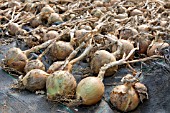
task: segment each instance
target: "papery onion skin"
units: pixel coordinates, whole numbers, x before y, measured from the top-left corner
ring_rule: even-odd
[[[90,66],[94,73],[97,74],[99,73],[101,67],[105,65],[103,64],[105,64],[116,61],[116,58],[110,53],[104,50],[99,50],[95,52],[93,57],[90,63]],[[106,70],[105,76],[111,76],[112,75],[117,71],[118,67],[119,66],[115,66],[113,67],[112,67]]]
[[[14,47],[14,48],[9,49],[6,54],[5,58],[5,62],[8,67],[16,69],[18,71],[23,72],[24,71],[24,67],[25,67],[27,61],[27,57],[23,52],[21,49],[17,48]]]
[[[81,104],[86,105],[91,105],[95,104],[99,101],[100,101],[104,93],[104,88],[105,90],[103,82],[97,77],[88,77],[84,79],[80,81],[80,82],[77,87],[76,92],[77,99],[82,99],[83,103]]]
[[[56,60],[65,60],[67,56],[68,57],[70,54],[74,49],[70,43],[69,42],[59,41],[55,43],[55,45],[54,43],[50,49],[49,54],[51,58],[53,61]]]
[[[160,50],[164,48],[169,47],[169,44],[168,43],[160,42],[155,42],[152,46],[152,47],[147,50],[147,55],[150,56],[154,55],[159,54]]]
[[[18,24],[16,23],[10,23],[8,26],[8,30],[11,35],[14,35],[19,34],[20,30],[20,28]]]
[[[33,69],[40,69],[44,71],[45,71],[45,66],[44,65],[40,60],[36,59],[37,60],[32,60],[27,62],[25,66],[24,71],[27,73]]]
[[[116,86],[112,91],[110,94],[110,100],[114,107],[115,107],[120,110],[124,112],[127,112],[135,109],[138,105],[140,101],[139,97],[138,96],[138,95],[133,87],[130,87],[130,89],[128,89],[128,86],[124,85],[118,85],[120,86]]]
[[[44,42],[51,39],[57,38],[59,34],[58,33],[57,31],[48,31],[44,36],[42,39],[43,43]]]
[[[48,75],[45,71],[38,69],[34,69],[30,71],[23,77],[22,82],[24,86],[27,90],[29,90],[33,92],[35,92],[35,91],[44,89],[46,84],[46,80]]]
[[[38,17],[36,17],[30,20],[30,26],[34,28],[35,28],[42,24],[41,19]]]
[[[120,54],[116,59],[121,59],[124,53],[125,53],[127,56],[130,52],[134,47],[134,46],[130,41],[122,39],[120,39],[120,43],[121,42],[123,46],[122,45],[122,50]],[[112,53],[116,51],[117,49],[117,45],[113,45],[112,48]],[[129,59],[130,59],[130,60],[134,58],[134,54],[132,54]]]
[[[43,20],[44,18],[44,20],[48,20],[49,17],[51,13],[54,13],[53,7],[52,9],[49,5],[47,5],[41,9],[41,17],[39,17]]]
[[[50,100],[54,100],[58,97],[56,96],[62,96],[66,98],[69,98],[69,96],[73,96],[75,93],[77,84],[75,79],[73,75],[70,73],[66,71],[62,71],[60,70],[58,71],[57,71],[50,75],[47,79],[46,84],[47,94],[47,98]]]
[[[51,24],[55,22],[63,22],[62,18],[60,17],[58,13],[51,13],[50,17],[48,19],[48,24]]]
[[[151,42],[152,41],[146,38],[142,38],[144,37],[138,39],[139,45],[139,54],[146,54],[148,46],[149,46]]]

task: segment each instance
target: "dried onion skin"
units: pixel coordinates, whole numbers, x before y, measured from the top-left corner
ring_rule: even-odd
[[[94,73],[97,74],[99,73],[101,67],[105,65],[103,64],[105,64],[116,61],[116,58],[110,53],[104,50],[99,50],[95,52],[90,63],[90,66]],[[112,67],[106,70],[105,76],[111,76],[112,75],[117,71],[118,67],[119,66],[115,66],[113,67]]]
[[[77,99],[82,99],[83,103],[81,104],[86,105],[91,105],[95,104],[100,101],[104,93],[104,88],[105,90],[103,82],[97,77],[88,77],[80,81],[77,87],[76,91],[76,95]]]
[[[35,92],[35,91],[44,89],[46,84],[46,80],[48,75],[45,71],[38,69],[34,69],[30,71],[23,77],[22,82],[23,86],[24,84],[25,89],[29,90],[33,92]]]
[[[46,84],[47,94],[47,98],[50,100],[54,100],[61,97],[68,98],[70,97],[68,96],[73,96],[75,93],[77,84],[75,79],[73,75],[67,71],[63,71],[59,70],[60,71],[57,71],[50,75],[47,79]]]

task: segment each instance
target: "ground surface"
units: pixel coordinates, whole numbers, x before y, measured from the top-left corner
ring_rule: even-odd
[[[64,105],[57,103],[52,103],[47,101],[45,95],[36,95],[28,91],[19,91],[11,89],[11,85],[16,78],[8,74],[0,68],[0,113],[45,113],[49,112],[52,113],[120,113],[116,109],[111,106],[109,102],[109,96],[110,92],[115,85],[114,83],[118,83],[120,81],[121,77],[128,73],[128,70],[124,68],[120,68],[119,70],[114,77],[111,77],[105,78],[104,82],[106,87],[105,92],[105,94],[102,100],[97,104],[93,106],[82,106],[71,108],[68,107]],[[169,113],[170,111],[170,86],[170,68],[169,64],[167,64],[162,60],[156,60],[152,61],[146,62],[146,65],[143,65],[142,70],[143,72],[141,78],[142,83],[143,83],[148,87],[149,95],[149,99],[144,101],[144,103],[139,105],[137,109],[130,113]],[[80,62],[82,63],[77,63],[74,67],[73,73],[78,82],[79,81],[80,81],[82,73],[81,69],[88,66],[86,63]],[[4,55],[6,50],[7,50],[11,47],[16,46],[16,42],[6,46],[0,46],[0,59],[2,59]],[[140,67],[140,63],[137,63],[135,67],[139,67]]]

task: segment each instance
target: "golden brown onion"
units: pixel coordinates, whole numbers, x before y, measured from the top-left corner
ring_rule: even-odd
[[[46,80],[48,75],[47,73],[39,69],[34,69],[30,71],[23,77],[22,82],[22,83],[26,89],[34,92],[35,91],[44,89],[46,84]]]
[[[114,106],[118,109],[124,112],[130,111],[135,109],[138,105],[140,101],[140,100],[136,92],[133,87],[128,88],[130,87],[126,85],[118,85],[120,86],[116,86],[112,91],[110,94],[110,100],[113,105]]]
[[[90,66],[94,73],[97,74],[99,73],[101,67],[105,65],[103,64],[108,64],[108,63],[116,61],[116,58],[110,53],[104,50],[99,50],[95,52],[93,57],[92,58],[91,63],[90,61]],[[119,66],[115,66],[113,67],[112,67],[106,70],[105,76],[111,76],[112,75],[117,71],[118,67]]]
[[[54,13],[53,7],[52,9],[49,5],[47,5],[41,9],[41,19],[48,20],[49,17],[51,13]]]
[[[145,54],[147,51],[147,49],[151,42],[152,41],[144,37],[140,37],[142,38],[138,38],[139,46],[139,54]]]
[[[31,60],[27,62],[25,66],[24,71],[27,73],[33,69],[40,69],[44,71],[45,71],[45,66],[44,65],[40,60],[36,59],[37,60]]]
[[[25,71],[24,70],[24,66],[25,67],[27,61],[27,57],[21,49],[17,48],[11,48],[11,50],[10,48],[6,54],[5,58],[5,62],[7,66],[15,69],[21,72]]]
[[[32,19],[31,18],[30,23],[31,27],[33,27],[34,28],[39,26],[42,22],[40,18],[38,17],[36,17]]]
[[[48,19],[48,24],[51,24],[55,22],[63,22],[63,21],[59,14],[55,13],[51,13],[50,17]]]
[[[83,103],[82,104],[86,105],[90,105],[95,104],[99,101],[100,101],[104,93],[104,85],[102,81],[97,77],[88,77],[84,79],[80,81],[80,82],[77,87],[76,91],[76,95],[77,99],[82,99]]]
[[[48,31],[44,36],[42,39],[43,43],[44,42],[51,39],[57,38],[59,34],[57,33],[59,32],[52,30],[54,31]]]
[[[11,35],[15,35],[19,34],[20,30],[21,29],[17,23],[10,23],[8,26],[8,31]]]
[[[74,49],[69,42],[59,41],[55,43],[54,43],[50,49],[49,52],[49,54],[53,61],[56,60],[63,60],[70,55],[70,54]]]
[[[62,71],[61,70],[57,71],[52,74],[48,77],[46,82],[47,96],[49,100],[54,100],[61,97],[68,98],[70,97],[68,96],[72,96],[74,95],[76,90],[76,86],[77,84],[75,79],[73,75],[70,73],[66,71]]]
[[[128,55],[130,51],[134,48],[133,44],[129,41],[128,40],[120,39],[120,41],[122,44],[123,45],[122,50],[120,54],[117,58],[117,59],[121,59],[124,53],[127,55]],[[117,49],[117,45],[113,45],[112,50],[112,52],[115,52]],[[133,55],[128,59],[133,59],[134,55]]]

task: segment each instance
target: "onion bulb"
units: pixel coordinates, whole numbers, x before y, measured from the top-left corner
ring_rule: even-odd
[[[63,21],[59,14],[55,13],[51,13],[51,14],[48,19],[48,24],[53,24],[55,22],[63,22]]]
[[[48,31],[44,36],[42,39],[43,43],[44,42],[51,39],[57,38],[59,35],[57,31],[51,30],[53,31]]]
[[[27,61],[27,57],[25,53],[24,55],[24,53],[21,49],[17,48],[12,48],[8,50],[5,57],[5,62],[7,66],[15,69],[18,71],[22,72],[23,71]]]
[[[125,29],[121,29],[119,35],[120,38],[123,39],[127,40],[128,39],[132,37],[133,37],[133,36],[138,34],[138,31],[136,29],[132,28],[123,28]]]
[[[76,30],[74,34],[74,37],[72,37],[70,42],[73,46],[74,45],[78,46],[81,42],[79,41],[82,41],[85,35],[87,35],[88,31],[84,29],[79,29],[81,30]]]
[[[154,55],[159,54],[160,50],[164,48],[169,47],[169,44],[168,43],[160,42],[154,42],[152,46],[149,48],[148,47],[147,54],[149,56],[150,56]]]
[[[85,105],[90,105],[95,104],[99,101],[100,101],[104,93],[104,85],[102,81],[97,77],[88,77],[80,81],[77,87],[76,91],[76,95],[77,99],[81,99],[82,100],[82,104]]]
[[[45,66],[44,65],[40,60],[36,59],[37,60],[31,60],[27,62],[25,66],[24,71],[27,73],[33,69],[40,69],[44,71],[45,71]]]
[[[134,48],[133,44],[129,41],[128,40],[120,39],[120,41],[122,44],[123,45],[122,48],[121,52],[119,56],[115,56],[118,58],[116,59],[121,59],[124,53],[127,55],[128,55],[130,51]],[[117,49],[117,45],[113,45],[112,48],[112,52],[115,52]],[[133,59],[134,55],[133,55],[128,59]]]
[[[138,105],[140,101],[140,100],[134,88],[132,87],[129,88],[128,86],[124,85],[118,85],[120,86],[116,86],[112,91],[110,95],[110,100],[113,105],[114,106],[118,109],[125,112],[130,111],[136,108]]]
[[[74,49],[69,42],[60,41],[56,41],[58,42],[55,42],[52,46],[49,51],[49,55],[53,61],[56,60],[63,60],[67,57],[69,56],[69,55]]]
[[[40,18],[43,20],[48,20],[48,18],[49,18],[51,13],[54,13],[53,7],[52,9],[49,5],[47,5],[41,9],[41,14]]]
[[[39,69],[34,69],[30,71],[23,77],[22,81],[21,79],[23,85],[25,88],[26,89],[30,91],[34,91],[32,92],[39,90],[41,90],[45,88],[46,81],[48,74],[45,72]]]
[[[94,8],[96,9],[91,10],[91,14],[95,17],[100,18],[100,16],[104,13],[100,10],[102,9],[96,8],[98,9]]]
[[[11,35],[14,35],[19,34],[20,30],[21,30],[20,26],[16,23],[10,23],[8,26],[8,30]]]
[[[39,24],[40,26],[42,22],[41,21],[40,17],[36,17],[30,20],[30,22],[31,27],[33,27],[34,28],[39,26]]]
[[[137,93],[133,87],[132,88],[132,83],[130,82],[126,82],[122,85],[121,85],[114,87],[110,94],[110,100],[114,107],[115,107],[120,110],[124,112],[127,112],[135,109],[138,105],[140,101],[139,97]],[[133,76],[129,74],[127,75],[121,79],[124,80],[126,79],[130,81],[130,78],[132,81],[133,77]]]
[[[108,64],[108,63],[116,61],[116,58],[110,53],[104,50],[99,50],[95,52],[93,57],[92,58],[91,63],[90,61],[90,66],[94,73],[97,74],[99,73],[101,67],[105,65],[103,64]],[[119,66],[114,66],[106,70],[105,76],[111,76],[112,75],[117,71],[118,67]]]
[[[151,42],[152,41],[145,37],[140,37],[139,39],[138,37],[139,49],[139,54],[145,54],[147,51],[147,49]]]
[[[50,75],[47,79],[46,84],[47,94],[47,98],[50,100],[54,100],[58,98],[60,99],[61,97],[68,98],[70,97],[68,96],[72,96],[74,95],[76,90],[76,86],[77,84],[75,79],[73,75],[67,71],[63,71],[59,70],[60,71],[57,71]]]

